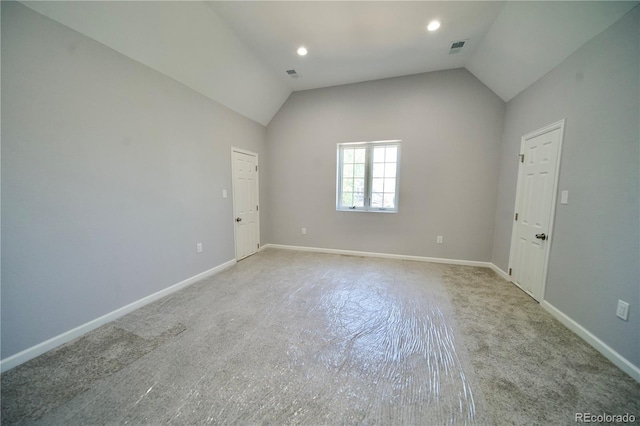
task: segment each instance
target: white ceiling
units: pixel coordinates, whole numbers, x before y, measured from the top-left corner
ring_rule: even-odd
[[[146,1],[36,2],[26,1],[25,5],[165,74],[243,115],[266,126],[293,90],[302,90],[459,67],[465,67],[504,100],[508,101],[557,65],[574,51],[615,22],[636,5],[638,1],[530,1],[497,2],[493,1],[384,1],[216,2]],[[460,53],[448,55],[450,42],[465,39],[469,41]],[[425,30],[426,24],[434,17],[442,21],[442,28],[432,33]],[[310,51],[306,57],[300,57],[294,52],[302,44]],[[301,76],[292,80],[285,71],[294,68]]]
[[[433,2],[425,1],[403,2],[386,1],[380,2],[291,2],[270,1],[266,2],[214,2],[212,6],[238,36],[295,91],[432,71],[464,67],[473,52],[498,16],[503,6],[504,2]],[[450,41],[470,40],[458,54],[448,54]],[[438,31],[430,32],[425,29],[429,21],[436,18],[441,20],[442,26]],[[310,50],[306,57],[297,56],[296,50],[302,44]],[[295,68],[301,77],[294,80],[286,74],[286,69]]]
[[[239,37],[295,91],[452,68],[466,67],[506,102],[557,65],[579,47],[619,19],[638,2],[590,1],[375,1],[334,2],[330,1],[308,1],[300,2],[278,1],[254,2],[212,2],[213,8]],[[469,40],[462,51],[456,54],[448,54],[451,41]],[[442,26],[435,32],[426,31],[426,25],[433,19],[441,20]],[[303,58],[296,54],[297,46],[306,46],[310,53]],[[301,77],[292,80],[285,71],[293,68]]]

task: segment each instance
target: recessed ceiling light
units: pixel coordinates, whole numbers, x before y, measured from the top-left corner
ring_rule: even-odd
[[[297,50],[298,55],[303,56],[307,55],[308,52],[306,48],[304,47],[299,47]]]
[[[440,26],[441,25],[440,21],[436,20],[433,20],[428,24],[427,28],[429,31],[433,31],[437,30]]]

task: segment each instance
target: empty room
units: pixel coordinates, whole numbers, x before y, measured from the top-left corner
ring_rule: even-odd
[[[378,424],[382,425],[640,423],[640,6],[638,1],[356,1],[212,1],[1,1],[1,424]]]

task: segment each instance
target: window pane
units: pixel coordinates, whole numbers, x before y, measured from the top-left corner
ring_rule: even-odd
[[[397,146],[391,146],[386,148],[386,156],[385,161],[388,162],[397,162]]]
[[[374,163],[373,168],[373,177],[384,177],[385,167],[384,163]]]
[[[344,152],[344,163],[353,163],[354,161],[354,149],[345,149]]]
[[[372,191],[375,192],[383,192],[384,190],[384,185],[383,187],[384,179],[380,178],[374,178],[372,181]]]
[[[354,188],[355,192],[364,192],[364,179],[361,179],[357,178],[355,179],[354,180]]]
[[[373,161],[376,162],[384,162],[385,160],[385,147],[375,147],[374,150],[374,156]]]
[[[388,208],[394,208],[395,204],[395,193],[384,193],[383,207]]]
[[[364,193],[356,193],[354,194],[353,195],[354,199],[353,204],[357,207],[364,207]]]
[[[384,166],[384,176],[388,178],[395,178],[396,176],[396,164],[394,163],[386,163]]]
[[[397,162],[399,155],[399,145],[385,145],[385,143],[364,143],[360,144],[338,144],[339,156],[338,173],[340,194],[338,194],[339,206],[345,209],[354,208],[366,210],[370,208],[374,210],[397,209],[396,190],[397,181],[400,166]]]
[[[379,208],[383,206],[382,204],[383,200],[383,194],[381,193],[375,193],[375,191],[372,195],[372,201],[371,206]]]
[[[384,191],[387,192],[395,192],[396,179],[394,178],[385,178],[384,181]]]

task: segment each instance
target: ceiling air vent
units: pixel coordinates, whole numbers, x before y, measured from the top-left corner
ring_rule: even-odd
[[[291,69],[289,70],[287,70],[286,73],[292,78],[298,78],[299,76],[296,71],[297,70]]]
[[[460,52],[465,44],[467,40],[464,40],[460,41],[455,41],[451,43],[451,48],[450,46],[449,54],[454,54]]]

